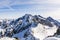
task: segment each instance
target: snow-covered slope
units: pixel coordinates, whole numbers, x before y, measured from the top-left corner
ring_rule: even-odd
[[[32,28],[33,33],[32,33],[34,37],[38,38],[39,40],[43,40],[45,38],[49,36],[53,36],[55,32],[56,33],[57,32],[57,28],[54,24],[54,26],[50,28],[44,28],[48,26],[46,26],[41,24],[37,24],[39,25],[35,28]]]
[[[6,37],[2,37],[4,38],[0,38],[0,40],[16,40],[18,39]]]
[[[56,39],[59,39],[58,36],[60,35],[60,22],[58,22],[58,21],[53,19],[54,18],[48,17],[48,18],[45,18],[39,15],[35,15],[33,16],[31,14],[25,14],[24,16],[20,17],[21,18],[13,19],[13,20],[2,20],[2,21],[0,21],[0,40],[4,40],[6,38],[9,40],[9,38],[13,40],[13,39],[16,39],[16,40],[48,40],[52,38],[56,38]],[[7,38],[8,37],[8,38]],[[13,38],[13,39],[12,39]],[[17,38],[17,39],[16,38]],[[53,40],[54,40],[54,39]]]

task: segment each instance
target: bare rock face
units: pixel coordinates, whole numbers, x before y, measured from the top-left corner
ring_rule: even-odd
[[[45,18],[39,15],[35,15],[33,16],[30,14],[25,14],[25,15],[21,17],[14,20],[2,20],[0,23],[0,38],[5,37],[18,38],[20,40],[44,40],[46,38],[55,36],[58,37],[55,35],[60,35],[60,22],[59,22],[56,20],[55,20],[52,18],[51,17]]]

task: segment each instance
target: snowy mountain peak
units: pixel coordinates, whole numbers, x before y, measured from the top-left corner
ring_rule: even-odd
[[[50,17],[49,17],[45,20],[48,20],[52,22],[54,21],[54,19]]]
[[[3,37],[11,37],[15,38],[16,37],[21,40],[45,40],[43,39],[47,38],[51,36],[55,36],[59,34],[60,35],[59,31],[60,33],[59,29],[60,31],[60,22],[59,22],[56,20],[50,17],[46,18],[43,17],[39,15],[35,15],[33,16],[30,14],[25,14],[25,15],[21,17],[14,20],[13,18],[13,20],[9,20],[1,21],[0,25],[0,29],[3,29],[1,30],[0,31],[0,35],[1,39]],[[5,30],[5,31],[4,32],[4,30]]]

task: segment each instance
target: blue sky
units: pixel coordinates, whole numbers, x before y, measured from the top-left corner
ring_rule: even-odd
[[[43,16],[46,17],[50,16],[56,18],[60,19],[60,0],[0,0],[0,19],[5,19],[5,18],[9,19],[7,18],[11,19],[15,18],[13,19],[23,16],[25,14],[30,14],[34,15],[37,14],[38,16],[38,14]],[[53,14],[53,15],[52,16],[52,14]]]

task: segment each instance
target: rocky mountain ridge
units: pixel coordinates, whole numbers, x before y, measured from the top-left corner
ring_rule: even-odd
[[[6,20],[0,21],[0,38],[4,37],[8,37],[19,38],[21,40],[45,40],[45,36],[47,38],[48,37],[57,36],[55,35],[60,35],[60,22],[57,22],[59,21],[52,19],[54,18],[49,17],[45,18],[39,15],[35,15],[33,16],[30,14],[25,14],[25,15],[17,19],[13,20]],[[43,35],[42,37],[40,36]],[[49,31],[51,32],[48,32]],[[42,32],[43,32],[43,33],[42,34]],[[45,33],[45,34],[44,35],[44,33]],[[37,35],[38,34],[40,35]],[[48,36],[48,34],[49,34],[49,35]],[[17,35],[18,35],[18,36],[17,37]]]

